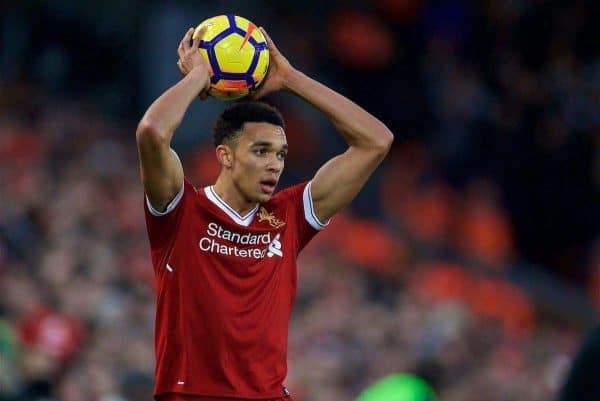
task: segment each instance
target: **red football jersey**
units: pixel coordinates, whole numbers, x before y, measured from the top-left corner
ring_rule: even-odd
[[[287,352],[288,326],[296,290],[296,261],[298,253],[324,225],[315,217],[309,183],[299,184],[278,192],[267,203],[259,204],[245,216],[241,216],[220,199],[211,186],[196,190],[186,179],[182,189],[162,214],[153,209],[147,199],[145,203],[146,221],[156,282],[157,304],[155,335],[156,368],[155,375],[155,395],[170,393],[224,397],[257,398],[276,398],[289,394],[282,383],[287,373]]]

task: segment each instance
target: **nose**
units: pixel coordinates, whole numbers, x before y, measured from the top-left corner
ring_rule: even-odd
[[[267,169],[268,171],[273,173],[277,173],[277,174],[281,172],[283,168],[283,161],[278,158],[277,156],[272,156],[274,157],[269,158],[269,161],[267,165]]]

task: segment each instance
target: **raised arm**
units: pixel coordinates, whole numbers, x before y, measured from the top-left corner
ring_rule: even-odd
[[[268,42],[272,66],[263,88],[259,91],[258,96],[280,89],[285,89],[295,94],[314,106],[330,120],[348,144],[348,150],[326,162],[318,171],[312,181],[311,188],[314,210],[320,221],[324,222],[348,204],[358,193],[372,173],[388,152],[393,140],[393,135],[384,124],[353,102],[322,84],[308,77],[301,72],[293,68],[277,49],[273,42],[263,30]]]
[[[320,221],[324,222],[348,204],[359,192],[375,169],[387,154],[393,140],[393,135],[384,124],[360,107],[343,96],[296,70],[290,76],[286,85],[288,89],[314,106],[326,115],[346,141],[348,148],[345,152],[327,161],[317,172],[312,181],[311,188],[314,210]]]
[[[179,82],[166,91],[152,103],[141,120],[137,128],[136,137],[140,161],[140,169],[143,186],[152,206],[162,212],[182,187],[184,174],[180,159],[170,145],[173,134],[181,122],[187,109],[193,100],[199,96],[204,99],[210,84],[210,73],[208,65],[201,56],[198,50],[199,41],[205,31],[200,31],[190,45],[194,29],[190,29],[186,34],[179,45],[178,52],[180,59],[177,63],[184,76]]]

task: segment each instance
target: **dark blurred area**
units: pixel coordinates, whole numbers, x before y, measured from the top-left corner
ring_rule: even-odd
[[[289,386],[297,401],[353,400],[366,385],[392,372],[415,372],[434,385],[441,401],[549,400],[556,394],[583,333],[595,319],[600,299],[600,150],[599,119],[600,73],[592,1],[506,0],[472,2],[455,0],[285,1],[108,1],[99,2],[27,1],[0,4],[0,289],[0,400],[133,401],[150,399],[153,368],[153,281],[143,217],[134,133],[137,121],[154,98],[178,80],[176,47],[187,28],[214,14],[236,13],[264,26],[288,59],[298,68],[354,100],[388,125],[397,136],[391,154],[353,204],[316,238],[300,260],[298,300],[290,330]],[[325,118],[287,93],[267,99],[283,111],[291,151],[284,175],[286,185],[311,176],[323,162],[345,147]],[[210,100],[193,104],[173,143],[184,161],[186,173],[198,186],[210,183],[218,173],[209,129],[224,103]]]

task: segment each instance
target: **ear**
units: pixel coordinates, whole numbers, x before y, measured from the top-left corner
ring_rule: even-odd
[[[216,150],[216,154],[217,158],[222,166],[228,169],[232,167],[233,159],[233,151],[229,146],[222,144],[217,146]]]

